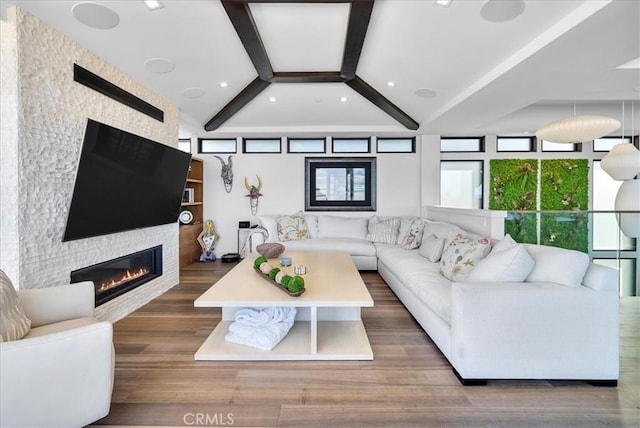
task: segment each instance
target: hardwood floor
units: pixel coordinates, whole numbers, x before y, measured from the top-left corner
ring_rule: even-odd
[[[181,282],[170,291],[114,325],[116,356],[115,384],[110,415],[94,424],[99,426],[189,426],[312,427],[437,427],[640,427],[640,298],[626,298],[621,303],[621,374],[618,388],[594,387],[582,382],[512,381],[491,382],[483,387],[464,387],[460,385],[446,359],[404,308],[376,272],[361,273],[375,302],[375,308],[363,308],[363,319],[374,353],[374,361],[320,362],[230,362],[194,361],[192,356],[220,319],[220,309],[194,308],[193,301],[234,265],[217,262],[195,263],[181,270]]]

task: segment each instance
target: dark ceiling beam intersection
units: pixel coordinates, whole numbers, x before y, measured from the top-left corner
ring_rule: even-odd
[[[356,71],[373,8],[374,0],[312,0],[308,1],[294,0],[222,0],[221,2],[259,75],[211,119],[205,125],[205,131],[213,131],[241,109],[272,83],[345,83],[375,105],[407,128],[413,130],[418,129],[419,124],[376,90],[356,75]],[[350,3],[350,11],[342,65],[340,72],[274,72],[249,7],[249,3]]]

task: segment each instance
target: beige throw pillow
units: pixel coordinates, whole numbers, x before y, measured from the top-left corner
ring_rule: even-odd
[[[5,342],[17,340],[23,338],[29,331],[31,327],[31,322],[27,317],[20,302],[16,291],[10,280],[2,270],[0,270],[0,342]]]
[[[398,231],[400,224],[400,219],[396,217],[382,218],[374,215],[369,219],[368,226],[367,240],[372,242],[390,244],[395,244],[398,235]]]
[[[465,280],[467,276],[479,261],[486,257],[491,249],[491,242],[489,238],[485,237],[474,239],[463,234],[457,233],[443,251],[441,262],[440,273],[448,279],[456,282]]]
[[[301,210],[297,213],[289,216],[286,215],[276,218],[278,237],[280,241],[287,241],[303,239],[309,239],[309,234],[304,215]]]

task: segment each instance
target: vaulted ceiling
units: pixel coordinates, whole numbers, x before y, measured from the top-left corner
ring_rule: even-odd
[[[13,3],[36,15],[157,92],[175,101],[181,112],[181,136],[276,135],[328,134],[343,133],[389,135],[435,134],[451,135],[520,134],[534,131],[546,122],[574,114],[574,105],[578,114],[604,114],[620,119],[625,100],[625,134],[631,130],[631,103],[635,100],[635,129],[640,128],[640,0],[544,0],[491,0],[487,1],[455,0],[447,7],[438,6],[434,0],[388,0],[362,1],[352,10],[351,1],[217,1],[163,0],[164,7],[151,12],[141,0],[91,2],[107,7],[118,16],[117,26],[107,29],[95,29],[73,17],[77,1],[2,1],[3,8]],[[349,35],[364,35],[364,40],[349,43]],[[273,76],[260,69],[268,63]]]

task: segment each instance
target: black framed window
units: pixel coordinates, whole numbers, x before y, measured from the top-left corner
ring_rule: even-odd
[[[604,137],[598,138],[593,140],[593,148],[594,152],[607,152],[611,150],[615,145],[620,144],[627,143],[631,143],[631,137]]]
[[[371,149],[370,144],[370,138],[332,138],[332,153],[370,153]]]
[[[545,140],[542,140],[542,152],[582,152],[582,143],[557,143]]]
[[[377,153],[415,153],[416,148],[415,143],[415,137],[409,137],[407,138],[377,138],[376,143],[376,149]]]
[[[287,138],[287,153],[326,153],[326,137],[320,138]]]
[[[227,153],[237,153],[237,141],[235,138],[223,139],[208,139],[198,138],[198,153],[218,153],[222,154]]]
[[[281,138],[243,138],[243,153],[281,153]]]
[[[333,158],[329,157],[317,158],[306,157],[305,162],[305,211],[376,211],[376,158]]]
[[[443,160],[440,164],[440,205],[448,207],[462,208],[483,209],[483,188],[484,160]]]
[[[535,138],[531,137],[497,137],[497,152],[536,152]]]
[[[484,137],[443,137],[441,140],[441,152],[485,152],[485,144]]]

